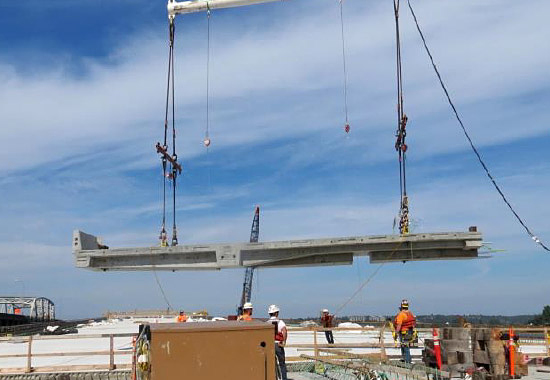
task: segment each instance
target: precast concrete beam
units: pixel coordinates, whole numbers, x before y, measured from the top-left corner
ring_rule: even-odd
[[[383,235],[279,241],[255,243],[240,243],[185,245],[170,247],[119,248],[111,249],[103,245],[100,238],[77,230],[73,234],[73,252],[77,267],[94,270],[136,271],[141,270],[216,270],[228,268],[251,267],[296,267],[330,265],[351,265],[355,256],[370,256],[370,263],[437,260],[470,259],[479,257],[478,249],[482,246],[482,234],[476,231],[470,232],[426,233],[403,235]]]

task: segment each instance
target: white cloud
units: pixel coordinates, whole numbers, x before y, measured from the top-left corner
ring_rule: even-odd
[[[337,9],[334,3],[318,9],[288,3],[282,14],[285,19],[265,24],[265,15],[247,21],[248,30],[242,26],[232,27],[232,20],[220,13],[220,22],[214,17],[212,76],[213,110],[212,121],[215,149],[256,141],[265,141],[324,130],[342,122],[341,69]],[[113,46],[113,56],[107,62],[87,60],[82,77],[72,75],[61,65],[55,68],[37,68],[36,75],[20,74],[5,62],[0,69],[4,84],[0,92],[0,140],[8,142],[8,147],[0,152],[3,171],[30,167],[57,159],[95,151],[99,146],[112,147],[130,143],[136,148],[143,148],[136,141],[150,141],[161,135],[166,64],[166,41],[156,36],[165,34],[145,32],[116,42],[127,47]],[[443,4],[429,2],[418,6],[417,11],[437,60],[459,105],[495,101],[548,89],[547,70],[550,54],[544,46],[545,2],[534,2],[528,7],[520,7],[512,3],[489,6],[492,12],[484,12],[477,3]],[[355,132],[364,129],[364,135],[377,137],[393,123],[393,36],[391,8],[380,6],[365,7],[348,3],[346,18],[350,90],[350,110]],[[192,30],[182,20],[177,41],[178,116],[182,117],[180,138],[185,156],[203,153],[200,144],[204,120],[204,32],[197,16],[190,24],[198,26]],[[407,13],[403,8],[406,107],[413,122],[436,111],[448,111]],[[474,135],[482,145],[511,140],[546,131],[542,117],[523,118],[534,109],[497,115],[503,108],[487,106],[492,117],[484,129],[471,114],[465,116],[477,130]],[[428,132],[443,138],[453,133],[423,125],[418,132],[425,144]],[[442,123],[439,118],[431,121],[432,126]],[[292,12],[303,7],[308,11]]]

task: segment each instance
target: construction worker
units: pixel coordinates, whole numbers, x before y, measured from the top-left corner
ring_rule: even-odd
[[[330,315],[328,309],[324,309],[322,310],[321,323],[324,329],[335,327],[333,325],[334,318],[334,315]],[[330,330],[325,330],[325,335],[326,339],[329,344],[334,344],[334,340],[332,331]]]
[[[395,332],[394,338],[395,340],[399,339],[402,357],[406,363],[412,363],[410,351],[410,347],[416,338],[416,319],[412,312],[409,309],[409,305],[408,301],[404,299],[401,303],[398,314],[395,318],[394,323]]]
[[[288,337],[286,324],[281,319],[280,321],[279,316],[280,308],[276,305],[270,305],[268,309],[268,313],[270,317],[267,323],[272,323],[275,327],[275,353],[279,371],[282,380],[287,380],[287,371],[285,359],[285,353],[284,346],[286,345],[287,335]]]
[[[181,312],[180,310],[178,317],[177,315],[176,321],[179,323],[187,322],[188,318],[188,317],[183,310]]]
[[[238,320],[243,321],[252,321],[252,319],[253,305],[249,302],[248,302],[243,305],[243,314],[239,316],[238,315]]]

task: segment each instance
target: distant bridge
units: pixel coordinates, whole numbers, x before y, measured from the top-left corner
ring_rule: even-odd
[[[170,247],[119,248],[113,249],[104,246],[100,238],[77,230],[73,234],[73,252],[76,262],[76,267],[102,271],[113,270],[124,271],[153,270],[216,270],[228,268],[251,267],[297,267],[331,265],[352,265],[354,256],[369,256],[371,263],[464,259],[480,258],[478,250],[482,245],[482,234],[475,228],[470,228],[469,232],[429,233],[402,235],[384,235],[296,240],[253,243],[240,243],[185,245]]]
[[[0,297],[0,313],[5,316],[6,321],[10,321],[19,322],[27,319],[31,321],[46,321],[55,320],[55,307],[53,302],[47,298],[43,297],[25,297],[8,296],[4,297]],[[9,324],[19,324],[17,323],[6,323]]]

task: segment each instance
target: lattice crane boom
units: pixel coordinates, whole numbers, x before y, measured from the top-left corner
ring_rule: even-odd
[[[243,307],[245,303],[250,302],[252,293],[253,278],[255,267],[247,267],[245,270],[245,274],[240,304],[238,308],[238,315],[241,315],[243,311]],[[253,221],[251,229],[250,242],[253,243],[257,243],[259,240],[259,206],[256,206],[254,214]]]

